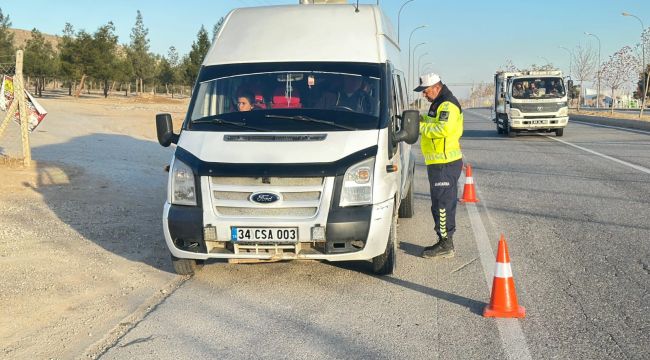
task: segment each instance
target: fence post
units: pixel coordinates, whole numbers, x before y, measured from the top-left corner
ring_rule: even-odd
[[[28,112],[26,104],[23,75],[23,51],[19,49],[16,53],[16,72],[14,80],[14,101],[18,102],[21,132],[23,156],[24,160],[23,161],[25,166],[31,166],[31,150],[29,141]]]

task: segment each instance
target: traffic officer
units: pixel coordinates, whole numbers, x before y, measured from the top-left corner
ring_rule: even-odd
[[[427,114],[422,114],[420,118],[421,149],[426,163],[432,204],[431,210],[433,215],[438,242],[431,246],[425,247],[422,256],[428,258],[444,257],[454,257],[453,235],[455,230],[455,218],[457,199],[457,183],[463,167],[461,150],[459,140],[463,132],[463,115],[460,103],[448,88],[441,81],[440,76],[434,73],[421,75],[419,82],[419,86],[413,90],[421,93],[431,104]]]

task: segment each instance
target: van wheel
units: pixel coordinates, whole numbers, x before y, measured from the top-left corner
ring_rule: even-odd
[[[400,206],[398,210],[398,214],[399,218],[412,218],[414,213],[413,204],[413,180],[411,180],[408,191],[405,198],[401,201]]]
[[[508,137],[516,137],[517,135],[516,131],[512,129],[508,123],[506,123],[505,126],[505,133],[506,133]]]
[[[184,259],[178,258],[170,254],[173,266],[176,273],[180,275],[194,275],[195,271],[199,270],[202,266],[202,261],[197,264],[197,260],[193,259]]]
[[[397,246],[396,230],[397,220],[397,216],[393,216],[392,220],[387,244],[386,249],[384,253],[372,259],[373,272],[378,275],[389,275],[393,273],[396,266]]]
[[[556,136],[559,137],[563,136],[563,130],[565,129],[561,128],[560,129],[556,129],[555,132]]]

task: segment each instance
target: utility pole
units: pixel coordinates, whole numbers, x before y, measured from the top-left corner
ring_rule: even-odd
[[[640,22],[642,32],[641,33],[642,55],[642,72],[641,70],[642,77],[646,73],[647,69],[646,70],[645,55],[645,40],[643,36],[645,31],[644,25],[642,21],[639,17],[629,13],[623,11],[622,16],[627,16],[636,18]],[[642,102],[639,117],[640,118],[642,117],[646,102],[646,97],[648,90],[648,82],[650,78],[650,71],[644,82],[642,92],[643,90],[642,98]]]
[[[414,33],[416,31],[419,29],[427,27],[429,25],[420,25],[412,30],[409,36],[408,53],[409,57],[408,62],[408,73],[407,86],[412,79],[411,58],[411,40]],[[407,96],[408,100],[409,98],[409,103],[411,102],[412,98],[412,96]],[[410,87],[409,85],[409,89],[411,89],[413,84],[412,82]],[[407,92],[410,94],[411,92],[412,91]]]
[[[572,71],[572,52],[567,48],[563,46],[558,46],[558,48],[560,48],[568,52],[569,56],[569,77],[572,78],[571,69]]]
[[[600,85],[601,77],[601,42],[598,36],[592,33],[586,32],[585,31],[585,35],[591,36],[595,37],[598,41],[598,58],[597,79],[598,83],[597,87],[596,102],[596,108],[600,108],[599,107]]]
[[[31,166],[31,150],[29,140],[28,113],[26,105],[23,75],[23,50],[18,50],[16,54],[16,72],[14,80],[14,100],[18,102],[20,120],[23,156],[25,166]]]
[[[406,5],[415,0],[406,0],[401,6],[398,12],[398,16],[397,20],[398,28],[397,38],[398,46],[400,43],[400,18],[402,10]]]

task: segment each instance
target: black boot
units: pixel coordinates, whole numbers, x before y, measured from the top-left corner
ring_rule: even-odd
[[[445,258],[450,258],[454,256],[454,251],[453,240],[450,236],[449,238],[443,238],[439,240],[439,242],[432,246],[425,247],[422,255],[425,258],[436,258],[440,257]]]

